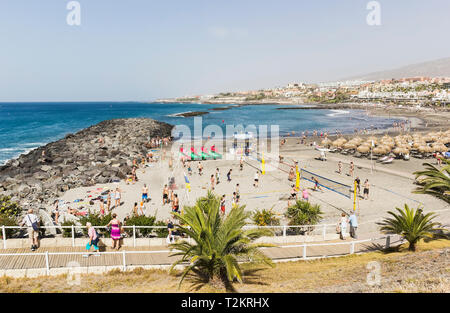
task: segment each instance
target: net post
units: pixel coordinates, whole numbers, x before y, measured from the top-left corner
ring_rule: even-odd
[[[304,259],[305,261],[306,257],[306,251],[307,247],[306,243],[304,244],[303,245],[302,259]]]
[[[354,254],[355,247],[355,243],[353,242],[352,241],[350,248],[350,254]]]
[[[323,239],[325,242],[326,238],[326,223],[325,225],[324,223],[322,232],[323,236]]]
[[[133,225],[133,246],[136,247],[136,225]]]
[[[123,256],[123,271],[126,271],[126,251],[124,250],[122,254]]]
[[[287,227],[285,224],[283,227],[283,237],[286,237],[286,233]]]

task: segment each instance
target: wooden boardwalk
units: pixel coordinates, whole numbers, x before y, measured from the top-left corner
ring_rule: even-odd
[[[64,247],[40,248],[34,252],[24,248],[7,249],[1,250],[0,257],[0,270],[38,269],[47,268],[46,256],[45,253],[48,252],[48,260],[49,268],[64,268],[71,267],[75,265],[81,267],[112,266],[132,266],[159,265],[170,265],[180,257],[171,257],[171,253],[166,245],[159,247],[122,247],[117,254],[111,254],[107,252],[118,252],[108,247],[101,247],[101,252],[106,252],[96,256],[92,252],[88,258],[82,256],[87,253],[83,247]],[[369,242],[359,243],[355,242],[353,252],[351,249],[351,242],[355,241],[347,239],[346,241],[334,241],[307,243],[306,254],[306,258],[314,258],[346,255],[352,253],[360,253],[378,249],[385,247],[386,239],[381,239]],[[302,258],[304,252],[303,243],[288,243],[290,244],[280,245],[276,247],[264,248],[264,253],[269,257],[275,260]],[[51,253],[68,253],[66,254],[53,254]],[[125,251],[125,263],[124,258],[123,251]],[[16,255],[4,255],[6,254],[18,254]],[[391,244],[396,244],[396,242],[391,242]],[[344,242],[348,244],[339,244]]]

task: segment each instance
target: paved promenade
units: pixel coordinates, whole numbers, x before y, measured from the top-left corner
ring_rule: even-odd
[[[110,267],[117,266],[121,267],[126,266],[165,266],[170,265],[178,258],[169,256],[173,252],[170,252],[167,246],[155,246],[153,247],[123,247],[118,251],[113,251],[109,248],[105,248],[101,249],[100,256],[96,256],[92,253],[88,258],[83,257],[85,250],[81,247],[65,247],[41,248],[34,252],[30,252],[29,249],[22,248],[8,249],[2,250],[0,254],[0,270],[46,269],[47,269],[47,262],[45,253],[48,252],[48,269],[63,268],[74,266],[69,263],[75,261],[78,267]],[[306,256],[304,254],[303,243],[293,243],[278,245],[277,247],[263,248],[266,255],[276,261],[300,258],[312,258],[336,256],[344,255],[352,253],[361,253],[376,249],[383,248],[386,246],[386,239],[380,239],[372,241],[359,242],[358,240],[346,239],[345,241],[339,240],[322,242],[306,243]],[[393,245],[399,244],[393,238],[389,244]],[[355,244],[352,249],[352,242]],[[6,255],[8,254],[18,254],[16,255]]]

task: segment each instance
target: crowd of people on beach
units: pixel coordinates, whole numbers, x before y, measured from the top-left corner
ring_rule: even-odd
[[[113,241],[112,249],[119,249],[122,232],[122,228],[131,216],[147,215],[146,203],[151,201],[149,184],[144,183],[139,201],[135,201],[130,213],[126,215],[122,222],[118,219],[117,213],[111,212],[123,205],[122,198],[122,190],[118,187],[111,190],[106,190],[98,200],[98,211],[102,217],[112,213],[112,220],[107,226],[110,230]],[[303,187],[299,189],[293,183],[296,179],[296,174],[293,165],[289,171],[288,178],[291,188],[289,200],[301,200],[309,202],[311,195],[310,191],[316,191],[325,192],[318,178],[312,175],[309,180],[314,184],[312,188]],[[154,151],[150,150],[147,154],[134,159],[132,169],[126,182],[133,184],[138,181],[137,170],[145,171],[147,163],[158,161],[158,156],[154,156]],[[165,184],[162,193],[162,207],[169,206],[172,213],[181,213],[181,206],[179,198],[172,185]],[[239,183],[237,181],[232,196],[229,200],[226,194],[222,194],[220,198],[220,214],[225,217],[227,210],[227,202],[231,203],[231,208],[240,205],[241,200]],[[353,213],[348,216],[343,214],[341,219],[338,223],[338,230],[343,240],[347,223],[350,223],[350,237],[356,238],[356,230],[357,226],[356,217]],[[195,174],[193,168],[195,163],[180,159],[182,165],[190,176],[196,175],[200,177],[206,174],[202,162],[197,162]],[[87,224],[89,240],[85,250],[90,250],[92,246],[98,252],[98,234],[92,225]],[[361,181],[358,176],[354,179],[359,197],[363,188],[363,199],[369,200],[370,183],[366,178],[361,187]],[[215,191],[218,185],[224,183],[221,178],[221,168],[217,167],[210,175],[210,190]],[[150,149],[166,146],[170,143],[170,138],[152,138],[146,146]],[[172,242],[176,235],[174,217],[167,219],[167,228],[169,233],[168,242]],[[301,142],[305,141],[309,135],[326,139],[329,133],[316,131],[310,132],[304,131],[301,137]],[[60,223],[61,210],[59,201],[55,201],[52,215],[56,224]],[[86,216],[87,212],[80,209],[73,208],[67,207],[67,213],[74,216]],[[253,185],[255,189],[259,188],[261,170],[256,170],[253,177]],[[226,184],[234,182],[232,178],[233,168],[226,168]],[[355,166],[352,160],[349,164],[347,176],[355,177]],[[343,174],[343,163],[339,160],[337,174]],[[239,171],[243,171],[245,162],[241,156],[239,163]],[[169,167],[173,170],[174,160],[172,156],[167,160]],[[34,240],[36,232],[29,231],[33,240],[32,249],[36,247]],[[280,144],[286,144],[287,139],[283,138]],[[35,218],[27,215],[32,224]],[[30,221],[23,221],[30,228]],[[401,123],[399,127],[405,127]],[[340,133],[336,129],[336,134]]]

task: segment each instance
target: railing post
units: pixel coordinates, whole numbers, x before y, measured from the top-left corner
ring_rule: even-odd
[[[389,249],[390,247],[390,241],[391,237],[389,234],[386,238],[386,247],[384,248]]]
[[[350,248],[350,254],[354,254],[355,247],[355,243],[353,242],[352,241]]]
[[[306,250],[307,246],[305,243],[303,246],[302,259],[306,259]]]
[[[49,257],[48,251],[46,251],[45,254],[46,270],[46,274],[49,275],[50,275]]]
[[[323,235],[323,239],[325,242],[326,238],[326,224],[324,224],[323,227],[323,233],[322,231]]]
[[[126,252],[124,249],[123,254],[123,271],[126,271]]]
[[[7,245],[6,247],[6,234],[5,225],[2,225],[2,231],[3,245],[3,249],[6,249]]]
[[[285,224],[283,227],[283,237],[286,237],[286,233],[287,227]]]
[[[133,246],[136,247],[136,225],[133,225]]]
[[[73,224],[71,228],[72,242],[72,247],[75,247],[75,235],[74,226]]]

